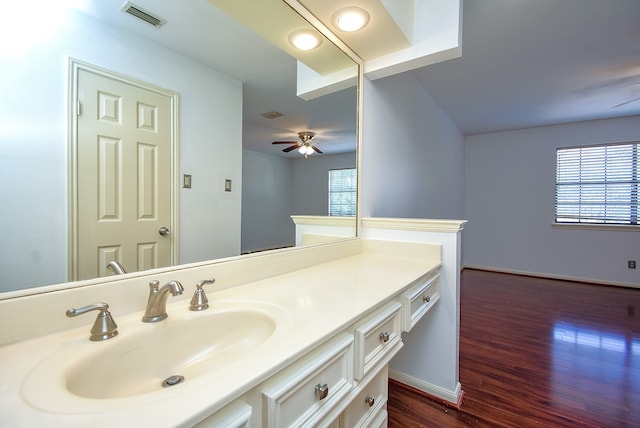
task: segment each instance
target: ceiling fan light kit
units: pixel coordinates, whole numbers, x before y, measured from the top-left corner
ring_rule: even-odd
[[[309,158],[307,157],[315,152],[319,154],[323,154],[323,152],[318,148],[310,141],[315,137],[315,133],[311,131],[303,131],[298,133],[298,136],[301,142],[291,141],[275,141],[271,144],[291,144],[291,146],[281,150],[286,153],[291,151],[297,149],[299,153],[304,155],[305,158]]]

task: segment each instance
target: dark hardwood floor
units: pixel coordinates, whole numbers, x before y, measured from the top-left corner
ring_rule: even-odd
[[[464,270],[461,283],[460,380],[465,394],[460,411],[437,403],[390,382],[388,407],[390,427],[640,427],[640,289],[594,285],[473,270]]]

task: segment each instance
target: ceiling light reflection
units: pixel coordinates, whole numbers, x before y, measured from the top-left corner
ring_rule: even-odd
[[[299,49],[304,51],[311,50],[317,47],[321,44],[322,40],[319,35],[310,30],[299,30],[292,33],[289,37],[289,42],[294,46]]]

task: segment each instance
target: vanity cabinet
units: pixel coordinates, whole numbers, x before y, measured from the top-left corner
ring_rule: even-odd
[[[108,427],[118,420],[128,420],[131,424],[173,427],[207,427],[256,428],[302,426],[346,428],[386,426],[388,365],[404,345],[402,333],[410,330],[429,349],[441,347],[455,331],[439,318],[441,310],[426,318],[440,300],[441,245],[428,243],[359,239],[306,248],[172,270],[135,275],[70,290],[62,289],[40,295],[0,302],[0,314],[15,313],[8,320],[22,329],[12,336],[4,335],[0,355],[3,382],[0,397],[0,412],[9,425],[84,427],[90,425]],[[188,311],[188,295],[167,305],[169,319],[155,326],[140,322],[140,312],[129,301],[138,295],[131,290],[152,279],[162,282],[177,280],[186,285],[214,275],[226,283],[211,295],[209,312]],[[160,343],[167,346],[162,359],[152,360],[157,371],[141,373],[140,367],[149,368],[148,358],[130,358],[131,367],[120,367],[108,382],[110,386],[119,392],[94,398],[81,396],[67,378],[97,356],[96,346],[113,356],[118,349],[138,349],[155,353],[157,340],[137,341],[167,329],[185,332]],[[110,302],[122,333],[111,342],[99,344],[88,341],[86,324],[64,327],[60,309],[99,298]],[[54,320],[53,332],[39,337],[33,320],[22,319],[23,312],[37,305],[40,320]],[[435,322],[433,330],[447,332],[439,336],[416,334],[417,322]],[[172,374],[183,374],[186,381],[174,387],[161,389],[161,380]],[[143,391],[122,382],[130,379],[127,370],[151,386]],[[228,337],[219,334],[218,327],[234,332],[236,323],[238,328],[227,348],[216,347]],[[451,280],[443,276],[442,290],[448,305]],[[449,360],[422,370],[448,369]],[[185,350],[182,339],[198,345]],[[329,247],[333,258],[323,260]]]
[[[201,422],[198,427],[254,428],[309,427],[350,428],[387,426],[388,363],[403,346],[401,335],[402,331],[408,331],[439,300],[439,276],[435,274],[416,281],[373,312],[362,316],[348,327],[288,366],[226,407]]]

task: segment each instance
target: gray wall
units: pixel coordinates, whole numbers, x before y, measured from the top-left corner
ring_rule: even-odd
[[[293,224],[289,216],[291,215],[292,197],[290,186],[292,175],[290,161],[282,157],[247,150],[243,150],[242,208],[241,235],[241,252],[248,252],[284,246],[293,245],[295,238]]]
[[[640,284],[640,270],[627,269],[627,260],[640,260],[640,232],[627,230],[579,229],[567,229],[551,228],[554,221],[555,174],[555,149],[559,147],[639,140],[640,116],[620,119],[593,121],[488,134],[467,137],[465,149],[466,169],[465,215],[470,220],[464,231],[464,260],[467,265],[556,276],[588,279],[611,283]]]
[[[326,216],[328,213],[328,171],[332,169],[351,168],[356,167],[356,152],[326,156],[311,156],[308,160],[303,157],[291,160],[293,177],[292,186],[292,193],[293,199],[292,210],[292,214],[301,215],[317,215]]]
[[[463,219],[464,173],[464,139],[460,130],[415,79],[408,73],[372,81],[364,80],[364,105],[362,163],[362,190],[361,207],[363,217],[397,217],[443,219]]]
[[[640,269],[627,270],[627,260],[640,260],[640,232],[627,230],[589,230],[552,228],[554,217],[555,149],[559,147],[610,142],[635,141],[639,139],[640,117],[584,122],[465,137],[447,115],[409,73],[372,81],[365,79],[362,160],[361,207],[363,217],[393,217],[465,219],[469,221],[463,233],[463,264],[467,266],[631,285],[640,285]]]
[[[242,253],[284,246],[295,245],[295,226],[290,216],[295,214],[300,215],[328,215],[328,169],[356,167],[356,152],[336,155],[313,155],[306,159],[302,157],[291,159],[245,150],[243,154],[242,214]]]

